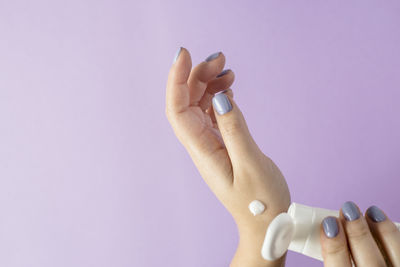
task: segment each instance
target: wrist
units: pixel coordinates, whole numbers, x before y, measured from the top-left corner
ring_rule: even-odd
[[[242,216],[239,218],[235,218],[238,227],[239,237],[239,243],[234,257],[231,263],[231,267],[241,266],[252,267],[267,267],[284,266],[286,254],[276,261],[268,261],[262,258],[261,251],[267,229],[271,221],[280,213],[287,210],[287,206],[272,210],[272,208],[263,214],[256,216]]]

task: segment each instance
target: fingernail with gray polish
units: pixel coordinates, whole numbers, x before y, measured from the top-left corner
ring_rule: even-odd
[[[217,78],[221,77],[227,74],[230,70],[231,69],[226,69],[224,70],[219,74],[215,77]]]
[[[182,50],[182,47],[180,47],[177,51],[174,58],[173,62],[174,64],[177,60]]]
[[[223,114],[227,113],[232,110],[232,106],[228,98],[225,94],[217,94],[213,97],[212,101],[214,109],[216,110],[219,115],[223,115]]]
[[[339,230],[336,218],[332,217],[326,217],[323,221],[322,223],[325,234],[328,238],[333,238],[336,236],[337,236]]]
[[[376,206],[372,206],[368,208],[366,213],[369,218],[373,221],[376,222],[381,222],[385,220],[386,218],[386,217],[382,211]]]
[[[213,54],[212,54],[205,59],[206,62],[208,62],[218,57],[221,53],[222,52],[217,52]]]
[[[354,202],[348,201],[342,205],[342,212],[344,216],[347,221],[353,221],[359,218],[360,216],[359,210],[358,209]]]

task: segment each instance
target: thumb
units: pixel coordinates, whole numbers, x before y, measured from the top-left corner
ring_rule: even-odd
[[[213,97],[212,102],[217,123],[230,158],[232,162],[232,165],[240,164],[244,158],[249,159],[255,158],[257,153],[261,153],[257,145],[253,139],[249,131],[243,115],[238,107],[231,97],[224,93],[218,93]]]

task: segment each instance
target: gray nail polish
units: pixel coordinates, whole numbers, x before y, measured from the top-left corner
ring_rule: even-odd
[[[332,238],[336,236],[337,236],[339,230],[336,218],[332,217],[326,217],[323,221],[322,223],[325,234],[328,238]]]
[[[227,74],[230,70],[231,69],[226,69],[224,70],[219,74],[215,77],[217,78],[221,77]]]
[[[221,53],[222,52],[217,52],[213,54],[212,54],[205,59],[206,62],[208,62],[218,57]]]
[[[223,94],[217,94],[213,97],[212,101],[214,109],[216,110],[219,115],[223,115],[223,114],[227,113],[232,110],[232,106],[228,98],[225,94],[221,93]]]
[[[373,221],[376,222],[381,222],[385,220],[386,218],[386,217],[382,211],[376,206],[372,206],[368,208],[366,213],[369,218]]]
[[[344,216],[347,221],[353,221],[359,218],[360,216],[359,210],[358,209],[354,202],[348,201],[342,205],[342,212]]]
[[[182,47],[180,47],[177,51],[174,58],[173,62],[174,64],[177,60],[182,50]]]

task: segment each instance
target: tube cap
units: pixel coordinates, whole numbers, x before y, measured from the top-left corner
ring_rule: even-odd
[[[283,256],[287,250],[291,241],[293,237],[295,228],[293,221],[291,217],[288,213],[281,213],[272,221],[268,227],[262,248],[261,253],[264,259],[272,261],[277,259]]]

